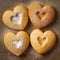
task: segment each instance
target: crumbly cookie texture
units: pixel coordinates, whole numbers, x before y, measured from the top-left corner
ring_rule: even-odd
[[[34,29],[36,30],[33,30],[30,36],[30,42],[35,51],[40,54],[43,54],[47,52],[52,49],[56,41],[56,35],[51,31],[45,31],[44,33],[40,30],[38,29]]]

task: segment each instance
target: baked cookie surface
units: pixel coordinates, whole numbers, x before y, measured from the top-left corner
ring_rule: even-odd
[[[29,45],[29,37],[28,33],[27,33],[23,31],[19,31],[15,36],[15,33],[11,32],[6,33],[4,37],[4,44],[7,49],[12,53],[17,56],[21,55],[28,47]]]
[[[47,52],[52,49],[56,41],[56,37],[54,33],[51,31],[47,31],[43,33],[41,30],[37,29],[36,29],[34,30],[33,30],[30,36],[30,42],[32,46],[37,53],[42,54]]]
[[[10,10],[5,11],[2,17],[2,20],[4,24],[8,27],[12,29],[20,30],[24,30],[24,29],[26,26],[28,22],[28,14],[27,10],[24,6],[20,5],[16,6],[13,10],[14,11]]]
[[[53,7],[49,5],[47,5],[43,7],[41,7],[43,6],[37,3],[32,3],[29,7],[28,12],[29,10],[29,16],[32,23],[36,28],[40,28],[39,29],[44,27],[51,23],[54,19],[55,15],[55,11]]]

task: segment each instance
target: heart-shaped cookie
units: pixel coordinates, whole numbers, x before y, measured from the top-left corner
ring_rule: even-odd
[[[4,44],[7,49],[15,55],[18,56],[20,55],[28,48],[29,44],[29,35],[25,32],[23,31],[18,32],[16,35],[12,32],[9,32],[5,34],[4,39]]]
[[[36,29],[36,30],[33,31],[30,36],[30,41],[32,46],[35,50],[36,51],[40,54],[42,54],[50,50],[54,45],[56,41],[56,37],[55,34],[51,31],[47,31],[43,33],[41,30]]]
[[[13,11],[9,10],[5,11],[2,18],[4,24],[8,27],[12,29],[20,30],[24,30],[24,29],[26,26],[28,22],[28,14],[27,9],[23,6],[19,5],[21,6],[16,6]]]
[[[29,16],[31,21],[34,26],[38,28],[42,28],[50,23],[54,20],[55,12],[53,7],[49,5],[43,7],[39,4],[38,3],[34,3],[30,5],[29,8]]]

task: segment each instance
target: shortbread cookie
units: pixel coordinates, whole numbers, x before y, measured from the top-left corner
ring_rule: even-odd
[[[22,31],[18,32],[15,36],[15,33],[11,32],[6,33],[4,37],[4,44],[7,49],[15,55],[18,56],[20,55],[28,48],[29,44],[29,37],[28,33],[24,32],[25,31]]]
[[[33,30],[30,36],[30,41],[32,46],[37,53],[42,54],[47,52],[52,49],[56,41],[56,37],[54,33],[51,31],[47,31],[43,33],[41,30],[37,29],[36,29],[34,30]]]
[[[20,6],[16,6],[13,11],[9,10],[5,11],[2,18],[4,24],[8,27],[12,29],[20,30],[24,30],[24,29],[26,26],[28,22],[28,14],[27,10],[24,6],[18,5]]]
[[[38,3],[34,3],[30,5],[28,10],[29,12],[29,16],[32,23],[35,27],[39,28],[39,29],[44,27],[49,24],[54,20],[55,15],[55,11],[53,7],[49,5],[47,5],[43,7],[39,4]]]

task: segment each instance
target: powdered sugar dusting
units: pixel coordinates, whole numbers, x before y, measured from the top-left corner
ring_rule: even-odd
[[[23,38],[22,40],[17,41],[13,41],[14,46],[15,44],[16,49],[18,49],[22,47],[24,42]]]
[[[22,13],[20,13],[16,16],[12,17],[12,20],[13,24],[21,24],[22,22]]]

